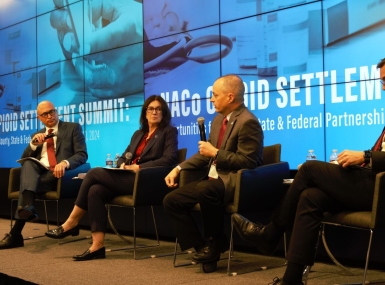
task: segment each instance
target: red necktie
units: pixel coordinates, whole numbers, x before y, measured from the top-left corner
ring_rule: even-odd
[[[53,171],[57,163],[55,154],[54,141],[53,137],[51,137],[46,140],[47,144],[47,151],[48,159],[51,171],[52,169]],[[53,130],[54,129],[49,129],[48,132],[48,134],[51,134]]]
[[[223,138],[227,125],[228,122],[227,117],[224,117],[220,130],[217,143],[217,148],[221,148],[220,147],[222,143]]]

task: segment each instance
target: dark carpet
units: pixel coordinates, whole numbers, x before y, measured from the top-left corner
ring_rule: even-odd
[[[0,274],[0,285],[37,285],[37,283],[35,283],[20,279],[21,278],[14,277],[1,273]]]

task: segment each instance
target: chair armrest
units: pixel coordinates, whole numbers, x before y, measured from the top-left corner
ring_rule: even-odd
[[[86,163],[72,170],[67,170],[62,178],[58,179],[57,189],[58,195],[61,198],[76,198],[78,194],[82,180],[80,179],[73,179],[73,178],[78,176],[79,173],[85,173],[89,171],[91,167],[89,163]]]
[[[231,209],[236,212],[253,212],[258,211],[271,210],[275,208],[285,193],[287,187],[283,183],[283,179],[289,178],[290,175],[289,170],[289,164],[286,162],[280,162],[261,166],[254,169],[245,169],[239,170],[237,180],[233,204],[235,208],[238,204],[238,208]]]
[[[164,196],[174,189],[167,187],[165,182],[165,178],[168,174],[175,166],[168,166],[166,167],[155,167],[140,169],[136,174],[133,192],[133,197],[134,205],[137,206],[162,205]]]
[[[76,198],[81,184],[82,180],[75,180],[71,178],[78,176],[79,173],[83,173],[88,172],[90,168],[90,164],[86,163],[73,170],[67,170],[62,178],[58,179],[57,185],[57,189],[52,189],[52,191],[57,191],[56,198]],[[12,192],[19,191],[20,183],[20,179],[21,167],[17,168],[12,168],[9,175],[8,194],[8,198]]]
[[[19,168],[11,168],[10,171],[9,175],[8,192],[8,198],[10,198],[10,194],[13,192],[15,192],[19,191],[20,183],[20,179],[21,167],[17,167]]]
[[[372,212],[372,220],[371,218],[372,223],[371,227],[372,229],[377,228],[385,228],[385,172],[381,172],[376,175],[373,201]]]

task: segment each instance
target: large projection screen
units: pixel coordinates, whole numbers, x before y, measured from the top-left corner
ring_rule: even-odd
[[[281,160],[289,162],[291,170],[304,161],[309,149],[313,149],[318,159],[327,161],[334,148],[339,152],[345,149],[362,150],[370,148],[385,124],[385,114],[378,71],[375,66],[384,56],[383,45],[385,34],[385,1],[326,0],[322,1],[278,0],[86,0],[24,0],[3,0],[0,4],[0,165],[5,168],[18,166],[17,160],[29,142],[31,134],[42,127],[36,117],[36,106],[40,101],[49,100],[54,103],[62,120],[80,123],[86,136],[91,166],[104,166],[107,153],[113,156],[124,151],[134,131],[138,129],[141,106],[146,98],[155,94],[161,95],[168,103],[179,134],[179,148],[188,147],[188,157],[198,150],[199,133],[196,118],[204,117],[207,134],[210,130],[215,111],[210,101],[212,85],[216,78],[226,74],[237,74],[243,79],[246,89],[245,104],[259,119],[263,128],[265,145],[282,144]]]

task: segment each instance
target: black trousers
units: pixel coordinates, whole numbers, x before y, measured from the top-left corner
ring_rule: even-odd
[[[81,185],[75,204],[82,209],[88,211],[91,230],[93,232],[106,232],[108,218],[105,204],[115,197],[121,195],[129,195],[133,193],[133,189],[135,178],[135,174],[129,171],[109,170],[102,168],[92,168],[86,175]]]
[[[57,182],[57,178],[53,176],[53,172],[46,169],[42,167],[36,163],[30,160],[26,160],[23,164],[21,168],[20,179],[20,184],[19,193],[18,206],[21,206],[25,204],[23,200],[23,196],[22,194],[24,190],[28,190],[33,192],[37,195],[56,189]],[[14,218],[19,219],[17,210]]]
[[[288,231],[292,231],[292,234],[288,251],[287,260],[298,264],[307,265],[314,265],[315,249],[318,238],[319,228],[324,216],[324,212],[337,212],[345,210],[364,211],[371,210],[374,190],[374,184],[375,176],[370,169],[358,168],[343,168],[338,165],[317,161],[310,161],[303,164],[296,176],[292,184],[281,203],[272,216],[272,222]]]
[[[205,238],[214,237],[223,237],[223,217],[225,206],[223,202],[225,187],[221,178],[213,180],[201,180],[190,183],[171,192],[164,198],[163,205],[165,210],[169,215],[173,223],[180,246],[182,250],[205,244]],[[196,222],[191,213],[191,209],[199,202],[201,209],[201,213],[203,233],[203,238]]]

